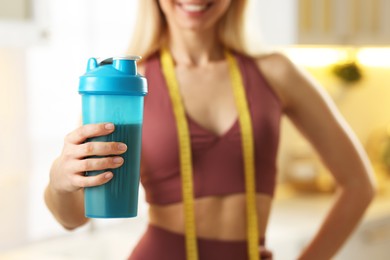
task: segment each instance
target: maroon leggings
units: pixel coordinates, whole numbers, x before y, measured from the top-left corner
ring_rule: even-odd
[[[184,235],[171,232],[153,225],[149,225],[145,233],[133,251],[128,260],[185,260],[185,240]],[[197,238],[198,248],[199,260],[243,260],[248,259],[247,246],[247,241],[224,241],[209,239]],[[262,260],[272,260],[272,253],[264,249],[264,240],[262,240],[259,249],[259,253]]]

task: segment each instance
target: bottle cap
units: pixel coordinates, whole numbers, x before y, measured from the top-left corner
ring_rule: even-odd
[[[82,94],[105,95],[134,95],[143,96],[147,94],[147,82],[144,77],[137,73],[137,61],[142,58],[138,56],[126,56],[122,57],[115,57],[106,59],[98,63],[97,58],[90,58],[88,61],[86,74],[80,76],[79,85],[79,93]]]

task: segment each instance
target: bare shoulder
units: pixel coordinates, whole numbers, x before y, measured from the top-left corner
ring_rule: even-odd
[[[270,86],[278,96],[282,103],[284,108],[285,109],[292,105],[291,102],[297,98],[297,93],[304,93],[308,91],[316,91],[318,87],[309,73],[295,64],[285,55],[279,52],[271,53],[256,57],[255,60],[259,70],[260,70]]]
[[[287,56],[280,52],[272,52],[255,57],[255,60],[259,68],[262,72],[266,74],[267,77],[280,79],[283,78],[289,74],[294,67],[293,63],[290,60]]]

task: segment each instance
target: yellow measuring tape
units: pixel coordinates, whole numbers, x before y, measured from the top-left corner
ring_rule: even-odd
[[[181,97],[178,84],[175,73],[173,60],[169,52],[165,48],[161,52],[161,61],[163,72],[168,88],[176,120],[178,136],[180,160],[180,166],[182,182],[182,191],[184,204],[185,230],[187,260],[197,260],[198,256],[195,224],[193,183],[192,178],[192,164],[191,145],[188,126],[186,119],[184,107],[182,103]]]
[[[169,51],[163,47],[160,54],[163,73],[167,84],[176,120],[179,143],[180,161],[180,166],[182,182],[182,190],[184,205],[185,230],[186,252],[187,260],[197,260],[198,256],[195,223],[194,200],[192,173],[192,167],[191,144],[188,125],[186,119],[184,107],[181,97],[177,80],[175,74],[174,63]],[[250,260],[259,260],[259,241],[256,202],[255,177],[254,154],[254,142],[253,137],[252,124],[243,82],[237,62],[230,52],[225,51],[225,56],[228,63],[235,101],[237,107],[241,132],[244,163],[247,210],[247,228],[248,252]]]

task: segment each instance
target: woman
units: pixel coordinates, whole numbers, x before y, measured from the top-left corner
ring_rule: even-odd
[[[131,255],[129,259],[185,259],[189,246],[187,230],[188,212],[181,191],[181,145],[184,141],[178,138],[176,124],[179,118],[175,113],[176,106],[171,95],[172,85],[178,85],[191,140],[192,156],[189,160],[193,171],[194,213],[194,233],[197,237],[193,249],[200,259],[248,259],[247,236],[252,238],[252,242],[262,244],[253,258],[272,259],[271,253],[264,248],[264,239],[275,187],[276,161],[280,119],[283,114],[291,120],[316,149],[329,169],[338,185],[337,198],[318,232],[301,253],[298,259],[329,259],[336,254],[358,223],[374,195],[373,175],[364,151],[355,137],[322,89],[306,74],[297,68],[283,55],[276,53],[251,56],[245,47],[241,33],[243,16],[246,1],[218,0],[140,0],[140,17],[131,51],[144,57],[138,69],[148,78],[149,94],[145,99],[145,110],[143,132],[141,180],[150,206],[149,214],[150,224],[141,240]],[[83,143],[89,137],[110,134],[116,126],[108,123],[82,126],[67,135],[62,153],[52,164],[50,182],[45,193],[46,203],[58,221],[67,229],[74,229],[89,221],[84,217],[83,188],[100,185],[109,181],[114,175],[109,171],[94,177],[85,177],[83,171],[118,168],[124,162],[120,155],[127,149],[121,143]],[[247,170],[246,148],[242,144],[247,135],[239,135],[245,131],[253,136],[255,181],[254,212],[247,214],[251,204],[246,178]],[[240,83],[233,71],[238,72],[245,93],[244,97],[238,98],[232,88]],[[249,123],[241,122],[242,112],[238,103],[246,102],[250,115]],[[85,158],[92,155],[113,155],[118,155],[93,161]],[[237,64],[237,70],[232,69],[231,64]]]

